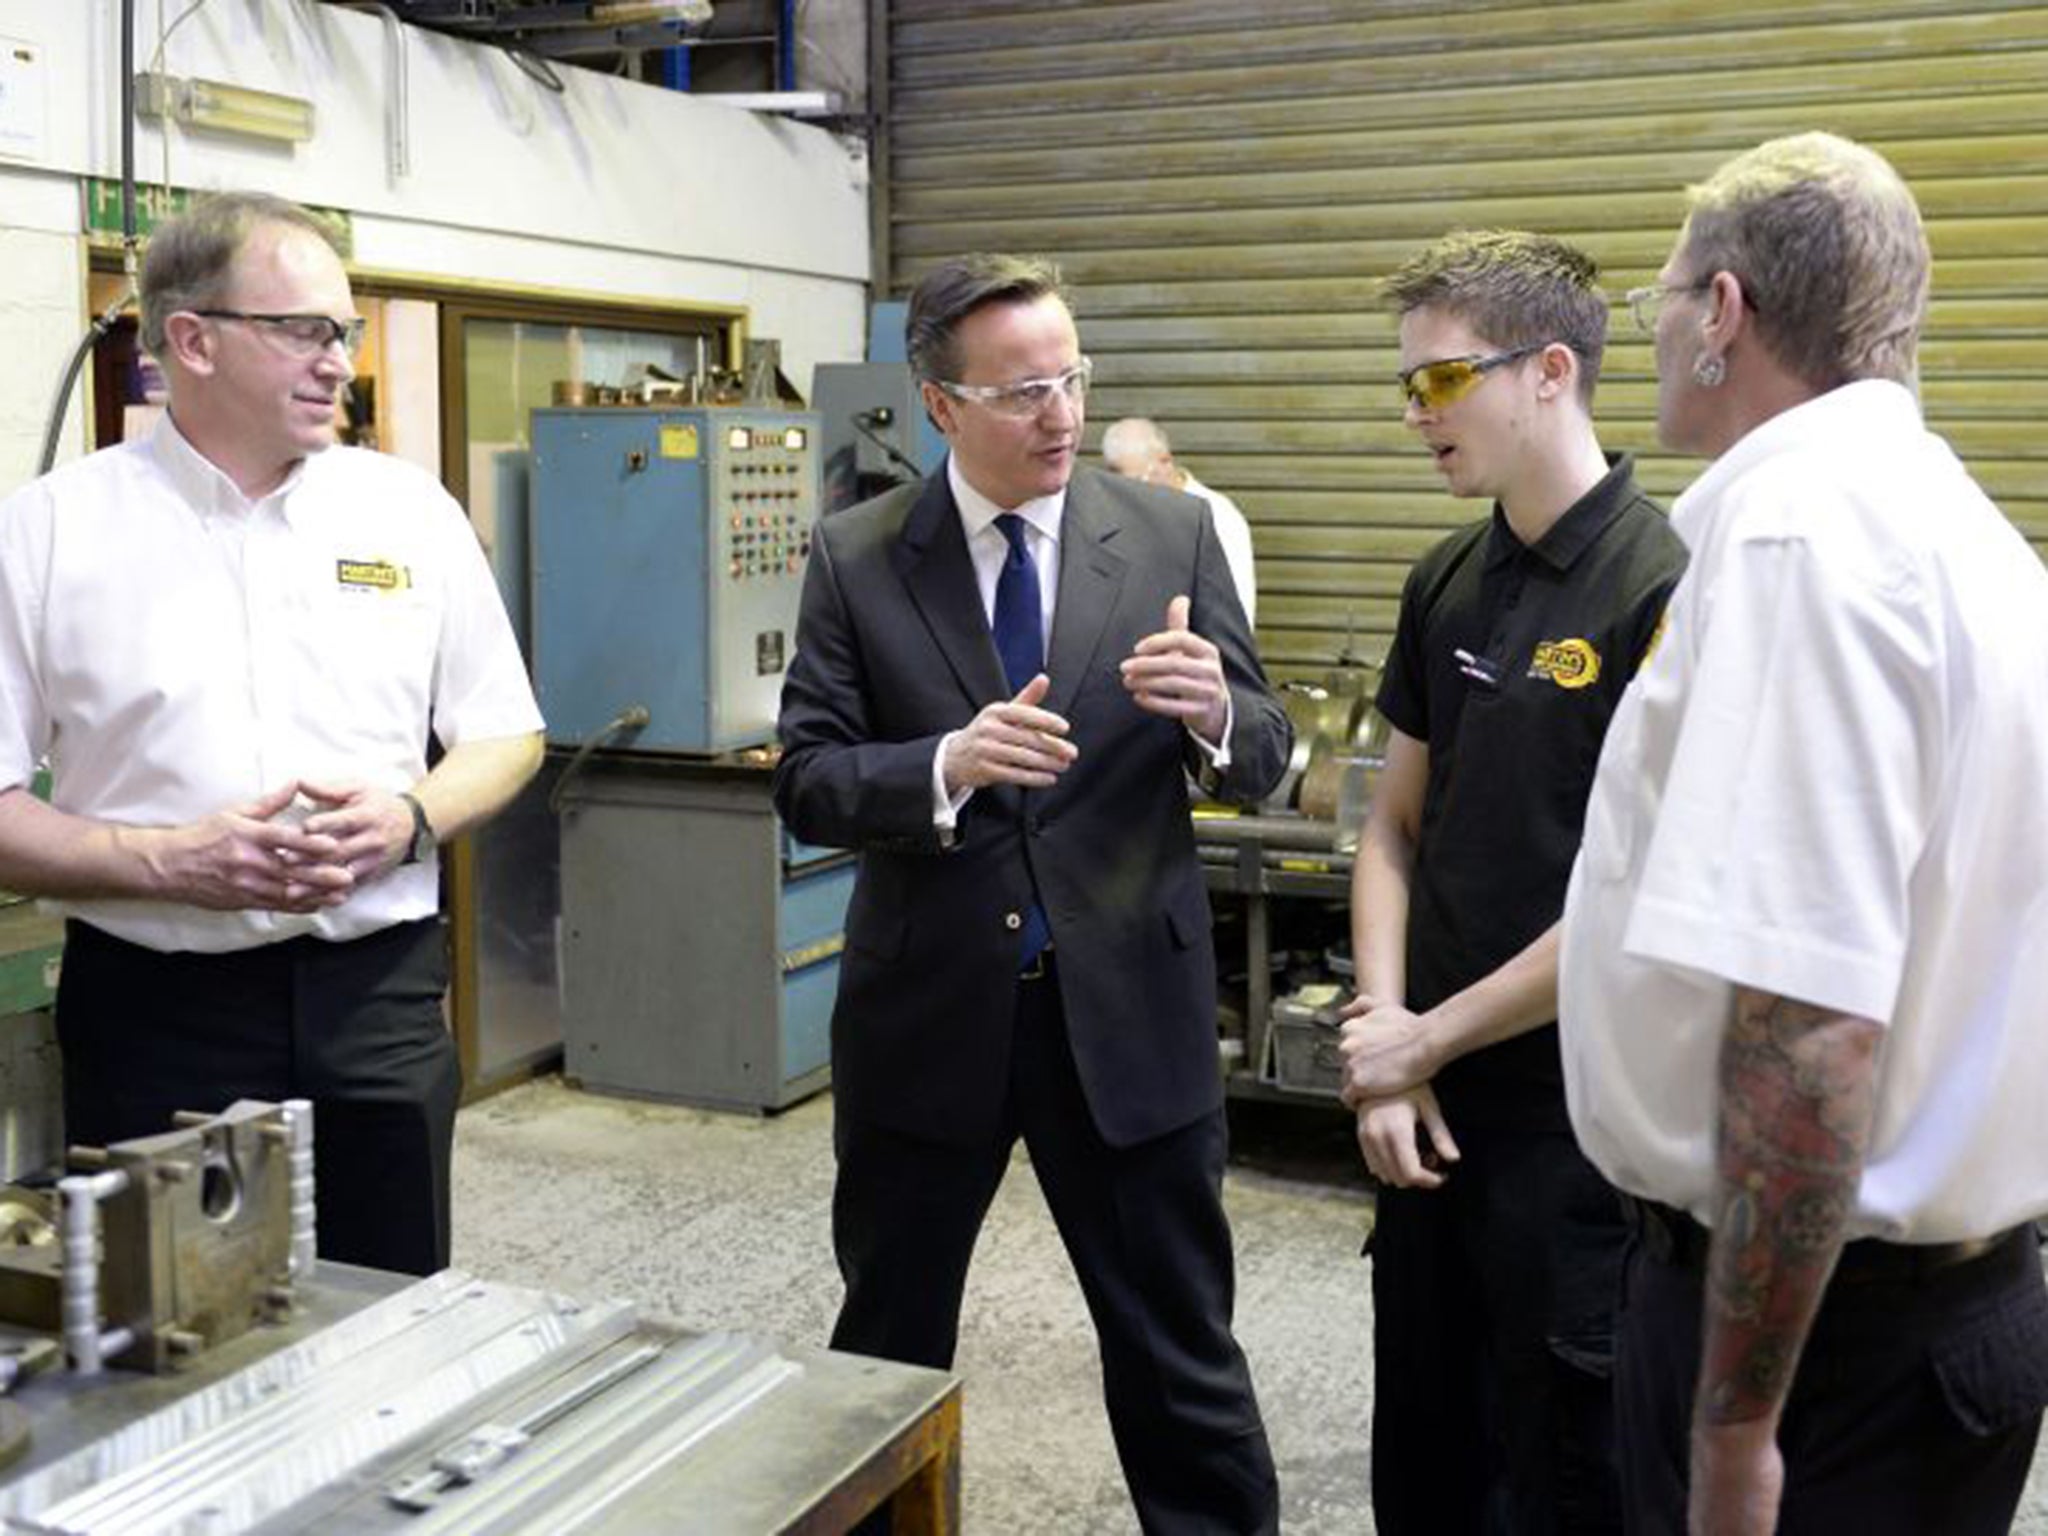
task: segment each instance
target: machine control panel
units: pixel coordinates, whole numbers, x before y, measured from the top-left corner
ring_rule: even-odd
[[[725,512],[725,564],[729,580],[743,582],[799,574],[809,551],[810,533],[817,516],[815,433],[805,424],[777,428],[735,423],[725,430],[725,452],[714,461],[715,497]]]

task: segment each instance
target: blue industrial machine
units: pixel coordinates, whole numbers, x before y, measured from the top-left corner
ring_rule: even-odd
[[[534,673],[552,747],[574,751],[555,786],[561,818],[561,975],[566,1072],[590,1088],[729,1108],[780,1109],[829,1081],[829,1020],[854,869],[849,854],[797,845],[777,823],[769,794],[772,740],[820,495],[818,417],[806,413],[746,407],[615,408],[537,410],[532,414],[531,539]]]
[[[532,595],[535,682],[552,744],[578,747],[625,729],[615,724],[628,709],[645,709],[649,719],[629,743],[639,751],[707,753],[771,741],[790,651],[811,529],[820,511],[818,420],[808,413],[730,408],[656,409],[537,409],[532,415]]]

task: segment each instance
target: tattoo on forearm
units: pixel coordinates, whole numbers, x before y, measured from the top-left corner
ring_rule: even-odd
[[[1788,1390],[1798,1355],[1841,1245],[1864,1160],[1874,1107],[1877,1055],[1883,1033],[1875,1023],[1748,989],[1738,989],[1735,1017],[1720,1059],[1719,1196],[1706,1304],[1707,1352],[1702,1364],[1701,1410],[1709,1422],[1738,1422],[1773,1412]]]

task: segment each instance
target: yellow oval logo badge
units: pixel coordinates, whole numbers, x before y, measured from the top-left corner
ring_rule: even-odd
[[[1578,638],[1539,643],[1534,651],[1528,675],[1546,677],[1562,688],[1577,689],[1589,686],[1598,679],[1601,669],[1601,657],[1588,641]]]

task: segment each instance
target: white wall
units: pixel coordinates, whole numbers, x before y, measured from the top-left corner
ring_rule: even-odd
[[[385,396],[378,404],[382,449],[439,475],[442,459],[439,360],[439,331],[437,307],[431,303],[393,299],[383,304],[381,334]]]
[[[60,377],[86,324],[84,245],[74,232],[79,221],[80,197],[69,179],[11,173],[0,163],[0,289],[0,355],[9,361],[0,371],[0,494],[32,476]],[[84,442],[82,405],[74,397],[59,457],[76,456]]]
[[[312,99],[318,127],[311,143],[283,148],[169,130],[169,180],[177,186],[258,188],[353,213],[360,266],[501,284],[569,288],[633,299],[746,306],[754,334],[781,339],[785,370],[803,388],[815,361],[858,359],[866,326],[867,198],[865,160],[824,131],[563,65],[564,94],[547,92],[496,49],[405,27],[409,171],[395,175],[386,149],[392,73],[381,19],[308,0],[211,0],[169,36],[165,69]],[[41,49],[43,132],[25,152],[15,138],[0,143],[0,354],[18,361],[0,374],[0,492],[20,482],[30,468],[63,357],[84,326],[77,177],[119,177],[119,0],[0,0],[0,35]],[[190,0],[138,0],[137,66],[148,67],[160,24],[174,22]],[[137,128],[138,177],[161,179],[166,145],[156,126]]]

